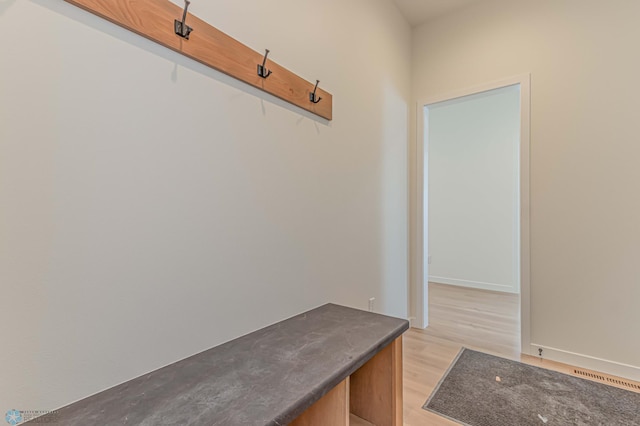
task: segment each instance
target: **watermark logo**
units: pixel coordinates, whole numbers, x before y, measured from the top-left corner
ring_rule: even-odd
[[[24,422],[32,422],[40,424],[44,424],[57,423],[59,420],[59,415],[58,411],[36,410],[20,410],[12,409],[6,412],[5,419],[7,423],[12,426],[18,425]]]
[[[7,422],[8,423],[13,426],[17,425],[23,421],[22,413],[18,410],[12,409],[7,412],[5,418]]]

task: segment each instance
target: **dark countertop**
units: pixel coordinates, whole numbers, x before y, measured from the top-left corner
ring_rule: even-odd
[[[403,320],[331,304],[327,304],[152,372],[57,410],[57,421],[66,426],[79,426],[142,425],[146,426],[177,425],[222,425],[227,426],[284,425],[290,422],[408,329],[409,323]]]

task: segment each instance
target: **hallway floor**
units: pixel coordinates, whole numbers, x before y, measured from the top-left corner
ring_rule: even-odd
[[[519,328],[519,295],[494,292],[430,283],[429,288],[429,304],[430,326],[425,330],[411,329],[404,335],[404,417],[405,425],[417,426],[432,425],[455,425],[457,424],[422,409],[424,403],[463,346],[481,351],[518,360],[520,351]]]
[[[429,296],[430,326],[424,330],[412,328],[404,336],[404,426],[446,425],[453,426],[458,424],[422,409],[423,405],[458,353],[463,346],[468,348],[524,362],[541,367],[574,375],[572,367],[567,365],[520,354],[520,342],[519,295],[494,292],[430,283]]]

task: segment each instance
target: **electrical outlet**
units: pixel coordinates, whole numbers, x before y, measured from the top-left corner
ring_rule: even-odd
[[[371,312],[373,312],[374,308],[375,297],[373,297],[369,299],[368,306],[368,310]]]
[[[541,357],[542,359],[543,355],[543,349],[541,348],[538,349],[539,357]]]
[[[429,265],[432,264],[432,256],[430,255],[428,255],[428,263]]]

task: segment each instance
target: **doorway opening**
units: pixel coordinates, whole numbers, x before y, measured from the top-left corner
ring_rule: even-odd
[[[530,354],[529,261],[529,182],[530,76],[524,75],[451,94],[430,98],[418,103],[416,211],[416,225],[413,234],[417,239],[414,270],[413,306],[414,326],[424,328],[429,325],[429,281],[445,285],[508,293],[519,302],[519,316],[520,348],[522,353]]]

